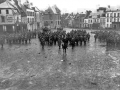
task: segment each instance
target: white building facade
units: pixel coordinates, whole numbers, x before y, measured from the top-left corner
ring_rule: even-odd
[[[113,16],[113,12],[111,11],[107,11],[106,14],[105,27],[106,28],[112,28],[112,24]]]
[[[15,31],[17,26],[19,26],[19,24],[17,23],[21,22],[21,16],[18,12],[17,8],[16,8],[8,1],[6,1],[0,4],[0,28],[1,32],[7,31],[8,32],[14,32]]]
[[[27,13],[27,29],[30,31],[34,31],[36,29],[34,21],[35,21],[35,16],[34,18],[35,14],[33,9],[26,9]]]
[[[88,28],[89,26],[89,22],[88,24],[89,21],[87,17],[85,20],[84,18],[84,28]]]

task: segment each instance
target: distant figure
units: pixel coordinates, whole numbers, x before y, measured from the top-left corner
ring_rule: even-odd
[[[5,41],[4,37],[1,37],[0,40],[1,48],[3,48],[3,46],[5,42]]]
[[[44,38],[41,38],[41,44],[43,50],[44,48],[45,42]]]
[[[68,48],[66,43],[63,43],[62,46],[63,52],[67,53],[66,52],[67,47]]]
[[[61,39],[58,39],[58,44],[60,50],[61,48]]]
[[[90,34],[88,32],[87,37],[88,42],[90,39]]]
[[[71,43],[72,48],[73,50],[75,46],[75,42],[74,38],[72,38]]]
[[[66,37],[67,36],[65,36],[62,41],[63,41],[62,48],[63,48],[63,52],[67,53],[66,52],[66,50],[68,47],[68,41]]]
[[[94,35],[95,42],[96,42],[97,36],[98,35]]]

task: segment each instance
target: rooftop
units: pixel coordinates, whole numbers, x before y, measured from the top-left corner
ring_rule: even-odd
[[[14,8],[11,4],[6,1],[1,3],[0,4],[0,8]]]

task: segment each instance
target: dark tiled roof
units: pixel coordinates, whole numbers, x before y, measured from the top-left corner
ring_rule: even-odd
[[[97,11],[102,10],[105,12],[106,11],[106,7],[99,7],[97,10]]]
[[[101,15],[101,17],[105,17],[105,13]]]
[[[89,16],[89,18],[92,18],[92,16]]]
[[[91,12],[92,11],[87,11],[85,17],[85,19],[89,18],[89,16]]]
[[[27,16],[27,14],[24,6],[20,4],[21,5],[19,5],[17,0],[14,0],[15,4],[19,10],[21,14],[22,17]]]
[[[26,8],[22,5],[21,6],[21,10],[22,8],[21,15],[22,16],[24,16],[22,17],[27,16]]]

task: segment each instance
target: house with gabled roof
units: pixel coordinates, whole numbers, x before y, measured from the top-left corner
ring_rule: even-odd
[[[25,1],[27,2],[24,2],[23,7],[24,5],[27,15],[27,30],[30,31],[35,31],[36,30],[35,17],[35,11],[32,7],[34,6],[32,5],[31,4],[28,0]]]
[[[70,14],[66,13],[64,14],[62,14],[61,17],[61,25],[63,28],[68,27],[68,20],[65,18]]]
[[[35,6],[36,7],[31,7],[34,9],[35,13],[35,27],[37,30],[41,30],[41,29],[43,26],[43,15],[42,11],[41,11]]]
[[[20,26],[18,25],[20,24],[17,25],[17,21],[18,23],[21,19],[21,16],[19,15],[21,15],[18,8],[14,5],[8,0],[4,0],[0,1],[0,32],[7,32],[11,33],[16,31],[16,26]]]
[[[55,5],[51,7],[47,7],[49,8],[45,10],[43,14],[44,27],[45,26],[46,28],[46,26],[53,29],[56,29],[61,27],[61,12],[59,8]]]
[[[84,28],[84,20],[85,14],[81,13],[77,13],[74,17],[74,22],[72,23],[74,23],[73,27],[76,28]]]
[[[21,32],[25,31],[23,32],[27,31],[27,16],[26,7],[25,9],[24,5],[21,4],[21,0],[10,0],[10,2],[13,6],[14,4],[14,7],[18,8],[18,11],[19,9],[21,19],[16,23],[20,25],[15,26],[17,27],[16,29],[18,32],[21,31],[19,32],[23,31]]]
[[[86,14],[84,18],[84,28],[89,28],[90,24],[89,26],[89,17],[92,12],[93,11],[86,11]]]
[[[65,18],[68,22],[68,27],[74,27],[74,20],[75,16],[72,12],[71,14],[67,14],[69,15]]]
[[[74,15],[73,26],[73,28],[79,28],[79,13],[78,13]]]

